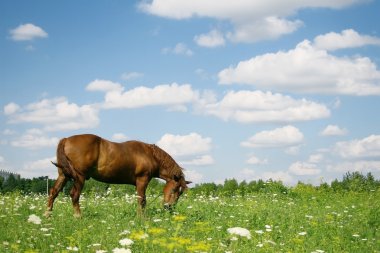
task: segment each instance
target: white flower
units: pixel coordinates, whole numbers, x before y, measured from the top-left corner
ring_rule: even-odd
[[[157,219],[153,219],[153,222],[158,223],[156,222],[161,222],[163,220],[158,218]]]
[[[128,238],[124,238],[124,239],[119,240],[120,245],[125,246],[129,246],[133,244],[134,242],[134,241]]]
[[[107,253],[107,251],[103,250],[96,250],[96,252],[94,253]]]
[[[40,230],[44,232],[46,232],[50,230],[47,228],[41,228]]]
[[[65,248],[68,250],[73,251],[79,251],[79,248],[75,246],[76,247],[69,247],[71,246]]]
[[[132,233],[128,230],[124,230],[124,231],[119,234],[120,235],[124,235]]]
[[[114,253],[131,253],[133,252],[129,249],[121,248],[115,248],[111,251]]]
[[[307,232],[303,231],[305,232],[300,232],[297,234],[303,236],[307,234]]]
[[[354,234],[351,236],[356,237],[360,237],[360,235],[358,234]]]
[[[36,224],[41,224],[41,220],[40,217],[39,217],[36,215],[33,214],[29,216],[28,221],[29,222]]]
[[[244,228],[238,227],[232,227],[234,228],[229,228],[228,227],[227,232],[234,235],[237,235],[248,238],[249,239],[251,239],[251,236],[250,231]]]
[[[264,232],[261,230],[256,230],[255,233],[259,234],[263,234]]]

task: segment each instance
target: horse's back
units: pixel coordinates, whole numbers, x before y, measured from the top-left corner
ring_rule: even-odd
[[[87,174],[88,170],[96,165],[97,160],[99,155],[99,146],[102,139],[98,136],[90,134],[84,134],[82,135],[76,135],[66,138],[64,148],[66,156],[68,157],[73,165],[76,169],[81,170],[82,174]]]

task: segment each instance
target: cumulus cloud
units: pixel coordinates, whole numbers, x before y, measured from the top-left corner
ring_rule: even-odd
[[[314,1],[278,1],[272,0],[266,1],[254,0],[250,1],[242,0],[233,1],[201,0],[169,1],[161,0],[155,0],[151,1],[143,1],[138,5],[141,10],[150,14],[162,17],[180,20],[196,17],[203,17],[215,19],[219,21],[227,21],[233,26],[232,31],[226,31],[225,33],[229,39],[235,42],[254,42],[259,40],[272,39],[287,34],[291,33],[298,29],[303,23],[301,20],[292,20],[288,18],[294,16],[299,10],[309,8],[324,8],[337,9],[363,2],[362,0],[322,1],[312,0]]]
[[[193,183],[199,183],[203,180],[204,176],[199,172],[195,170],[184,170],[185,177],[187,181],[191,181]]]
[[[347,134],[348,132],[348,130],[344,128],[340,128],[339,126],[335,125],[329,125],[322,131],[321,131],[320,135],[323,136],[342,136]]]
[[[275,129],[274,130],[264,131],[257,133],[251,137],[247,140],[240,144],[245,147],[258,148],[286,147],[291,146],[297,145],[303,142],[304,137],[301,131],[297,128],[293,126],[290,125]]]
[[[215,47],[224,46],[225,44],[225,40],[223,35],[220,31],[213,29],[215,30],[211,30],[209,33],[205,34],[202,34],[194,37],[194,40],[199,46],[212,48]]]
[[[4,107],[4,111],[8,110],[8,123],[31,123],[44,125],[44,129],[50,131],[54,131],[73,130],[87,128],[93,128],[97,126],[99,122],[98,113],[97,109],[90,105],[84,105],[80,106],[74,103],[69,103],[66,97],[58,97],[60,98],[47,99],[43,99],[37,102],[29,104],[21,108],[19,106],[17,110],[12,110],[12,113],[9,112],[9,104]]]
[[[144,76],[144,74],[139,72],[125,72],[127,73],[123,73],[121,76],[122,79],[126,81],[133,79],[135,79],[140,78]]]
[[[37,149],[45,148],[49,147],[53,147],[57,145],[59,141],[59,138],[55,137],[51,137],[45,136],[43,132],[41,130],[35,129],[29,129],[26,133],[18,137],[15,140],[11,141],[11,145],[15,147],[25,148],[34,150]]]
[[[337,154],[344,158],[350,159],[361,158],[367,158],[380,157],[380,135],[371,135],[362,139],[357,139],[349,141],[337,142],[333,149]]]
[[[194,54],[192,50],[188,48],[188,46],[184,43],[177,43],[173,48],[169,47],[164,48],[160,51],[164,54],[173,54],[178,55],[191,56]]]
[[[123,142],[129,140],[130,138],[123,133],[116,133],[112,135],[111,140],[114,141],[119,142]]]
[[[380,71],[377,70],[376,64],[366,57],[340,57],[329,54],[326,50],[317,48],[308,40],[304,40],[293,49],[286,51],[282,51],[260,55],[244,61],[239,62],[236,66],[231,66],[218,72],[219,84],[246,84],[261,88],[304,93],[339,94],[360,96],[369,95],[380,95]]]
[[[364,35],[359,34],[359,33],[352,29],[344,30],[340,33],[331,32],[326,34],[317,36],[314,40],[314,45],[316,48],[323,49],[330,51],[341,49],[350,48],[360,47],[370,45],[380,46],[380,38],[372,36]]]
[[[20,110],[20,106],[18,104],[11,102],[4,106],[3,111],[5,115],[10,115],[15,113]]]
[[[159,85],[152,88],[141,86],[125,91],[122,85],[110,81],[102,80],[96,80],[87,85],[86,89],[90,91],[102,91],[106,93],[102,107],[107,109],[116,108],[125,108],[125,109],[159,105],[172,107],[176,109],[178,106],[183,106],[188,103],[190,103],[198,99],[199,93],[192,89],[191,85],[187,84],[180,85],[176,83]]]
[[[165,134],[156,144],[174,157],[180,160],[182,164],[187,165],[208,165],[214,163],[213,157],[207,153],[210,152],[212,140],[208,137],[203,137],[197,133],[191,133],[187,135],[181,135]]]
[[[234,120],[242,123],[263,122],[291,122],[313,120],[328,117],[330,116],[330,111],[325,105],[303,99],[296,99],[277,93],[257,91],[251,91],[244,90],[240,91],[230,91],[225,95],[221,101],[212,103],[210,98],[207,103],[202,104],[198,111],[203,114],[216,116],[224,120]]]
[[[43,176],[47,176],[52,179],[52,178],[56,178],[58,175],[57,169],[51,163],[51,161],[55,161],[57,159],[54,157],[48,157],[50,158],[46,158],[33,161],[29,161],[25,163],[22,169],[17,172],[20,173],[22,177],[29,178],[39,177]]]
[[[24,41],[33,40],[39,38],[44,38],[48,37],[48,34],[40,27],[30,23],[26,24],[23,24],[11,30],[10,31],[11,39],[15,41]]]
[[[310,163],[302,162],[298,161],[290,165],[289,170],[289,172],[295,175],[316,175],[320,174],[321,170],[317,168],[317,165]]]
[[[248,164],[256,165],[260,165],[267,164],[268,162],[268,160],[266,159],[261,159],[254,155],[250,156],[246,162]]]
[[[362,160],[358,161],[350,162],[345,162],[334,164],[328,165],[327,167],[327,171],[332,172],[337,172],[341,173],[352,172],[358,171],[364,173],[373,172],[371,173],[375,172],[379,173],[380,171],[380,161],[372,160]]]

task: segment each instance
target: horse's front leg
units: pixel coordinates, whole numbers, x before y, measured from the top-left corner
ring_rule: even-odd
[[[136,181],[136,186],[138,202],[138,214],[139,216],[143,215],[144,210],[146,205],[146,190],[149,182],[149,178],[145,176],[143,177],[138,177]]]

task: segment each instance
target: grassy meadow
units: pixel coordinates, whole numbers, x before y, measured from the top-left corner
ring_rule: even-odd
[[[340,193],[317,191],[312,188],[299,188],[284,193],[262,193],[226,196],[216,196],[194,193],[190,190],[179,201],[173,212],[162,210],[162,195],[149,195],[145,217],[137,217],[136,195],[117,195],[110,192],[101,195],[84,193],[81,198],[81,204],[83,217],[79,219],[73,217],[73,211],[70,198],[61,193],[58,197],[51,218],[43,217],[47,199],[46,195],[12,193],[0,194],[0,252],[185,252],[380,252],[380,189],[367,192],[348,192]]]

